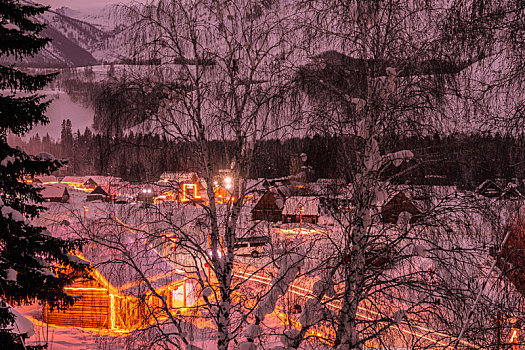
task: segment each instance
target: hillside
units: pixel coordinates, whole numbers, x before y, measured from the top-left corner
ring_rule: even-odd
[[[100,11],[86,13],[63,7],[56,10],[51,10],[41,16],[36,17],[38,21],[47,25],[42,32],[42,36],[51,38],[52,42],[33,57],[26,57],[23,62],[17,62],[18,66],[44,67],[70,67],[92,65],[105,61],[114,61],[115,56],[105,49],[113,42],[111,38],[118,32],[111,18],[110,7],[104,7]],[[13,61],[4,59],[2,63],[7,64],[14,63]],[[96,55],[92,54],[96,51]]]

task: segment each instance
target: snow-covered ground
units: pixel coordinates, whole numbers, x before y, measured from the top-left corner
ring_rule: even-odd
[[[27,340],[27,345],[40,345],[49,344],[47,350],[120,350],[127,349],[136,342],[137,336],[128,333],[91,329],[84,329],[73,327],[61,327],[46,323],[42,321],[42,311],[41,306],[35,304],[17,308],[22,314],[34,323],[35,334]],[[214,341],[210,339],[209,332],[199,332],[197,327],[193,337],[193,345],[197,346],[204,350],[213,350],[216,346]]]

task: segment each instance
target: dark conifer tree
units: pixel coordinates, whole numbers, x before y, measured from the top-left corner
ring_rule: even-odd
[[[14,328],[14,317],[7,303],[27,303],[37,299],[52,307],[64,308],[73,303],[75,299],[62,290],[71,275],[72,270],[82,270],[84,265],[78,262],[68,254],[73,249],[79,248],[79,242],[52,237],[44,228],[33,226],[30,222],[43,208],[40,204],[43,200],[37,189],[21,180],[39,174],[49,174],[60,167],[63,163],[44,153],[37,156],[28,155],[22,150],[11,147],[7,141],[8,134],[21,135],[27,132],[36,124],[49,122],[44,113],[49,104],[45,97],[35,93],[53,79],[54,74],[40,75],[30,75],[18,69],[13,65],[0,65],[0,297],[0,343],[3,349],[24,348],[18,335],[10,330]],[[32,16],[43,13],[47,8],[34,5],[16,0],[0,0],[0,57],[16,62],[28,56],[33,56],[47,44],[49,40],[38,35],[44,26],[33,21]]]

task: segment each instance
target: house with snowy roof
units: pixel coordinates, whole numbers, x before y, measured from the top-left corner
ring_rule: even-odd
[[[56,176],[52,175],[41,175],[35,177],[33,183],[38,184],[51,184],[58,183],[58,179]]]
[[[272,222],[277,222],[281,221],[282,217],[282,213],[286,197],[279,189],[275,187],[270,187],[259,200],[254,207],[251,212],[252,216],[252,220],[264,220]]]
[[[408,197],[405,191],[395,191],[390,196],[385,199],[384,203],[381,207],[381,214],[383,223],[394,224],[398,223],[399,215],[404,212],[411,214],[411,223],[417,222],[423,212],[416,205],[414,200]]]
[[[485,197],[493,198],[501,196],[503,192],[502,188],[497,184],[494,181],[487,179],[479,185],[476,189],[476,193],[477,193]]]
[[[93,191],[88,194],[86,199],[87,201],[100,200],[105,201],[109,201],[117,195],[116,189],[113,186],[113,188],[109,185],[98,185]]]
[[[69,201],[70,195],[68,190],[67,185],[59,183],[55,184],[51,184],[42,186],[42,191],[40,192],[45,202],[54,202],[65,203]]]
[[[317,224],[320,214],[320,201],[319,197],[313,196],[293,196],[286,199],[283,209],[282,214],[282,219],[283,223],[291,223],[306,222],[310,223]]]
[[[117,186],[117,185],[122,183],[124,181],[120,178],[111,176],[87,176],[83,178],[87,179],[85,180],[84,184],[83,182],[83,187],[89,189],[94,189],[98,186],[103,185],[112,185]]]
[[[116,257],[115,251],[92,243],[84,248],[83,252],[78,257],[91,263],[92,269],[87,276],[77,276],[72,283],[63,288],[67,293],[80,297],[74,304],[66,310],[47,309],[44,305],[42,312],[44,321],[60,326],[105,329],[133,330],[142,326],[147,326],[152,318],[165,316],[164,301],[169,309],[175,309],[190,306],[196,301],[195,283],[173,267],[151,247],[144,242],[127,237],[129,242],[126,251],[127,257]],[[124,263],[125,259],[132,261],[138,269],[132,268],[130,264]]]
[[[66,184],[71,187],[81,187],[83,186],[85,181],[84,177],[78,176],[66,176],[59,182]]]

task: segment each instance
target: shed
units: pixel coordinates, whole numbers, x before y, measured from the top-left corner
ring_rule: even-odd
[[[49,323],[61,326],[106,329],[116,329],[129,330],[148,325],[153,317],[164,317],[160,307],[165,299],[169,309],[175,309],[192,305],[195,300],[194,291],[195,284],[177,271],[149,246],[137,241],[131,244],[127,250],[134,263],[139,267],[144,277],[129,265],[120,261],[126,258],[115,256],[115,252],[101,246],[91,244],[84,249],[84,256],[78,256],[92,264],[93,269],[86,278],[79,277],[71,284],[64,288],[69,294],[79,296],[79,300],[66,310],[48,310],[43,307],[43,319]],[[156,295],[152,294],[146,283],[150,284],[154,289]]]
[[[306,222],[310,223],[317,224],[320,212],[320,201],[318,197],[314,196],[294,196],[289,198],[285,201],[282,213],[282,221],[285,223],[289,223]]]
[[[67,185],[58,183],[56,184],[52,184],[46,185],[42,187],[42,191],[40,192],[45,202],[55,202],[64,203],[68,202],[70,197]]]
[[[420,209],[416,206],[412,200],[408,198],[406,194],[401,190],[394,195],[390,198],[385,201],[382,207],[381,211],[383,223],[397,224],[399,216],[402,212],[407,212],[412,215],[411,222],[413,223],[417,221],[422,213]]]

